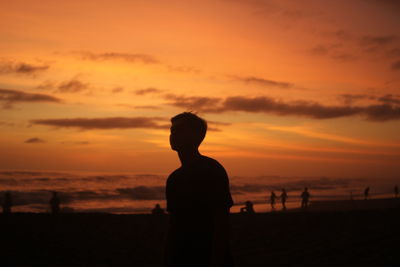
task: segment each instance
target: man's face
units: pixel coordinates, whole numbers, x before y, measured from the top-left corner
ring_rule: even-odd
[[[183,125],[181,121],[177,121],[173,122],[170,129],[170,145],[172,150],[178,151],[187,149],[191,149],[197,146],[195,144],[196,137],[194,133],[189,129]]]

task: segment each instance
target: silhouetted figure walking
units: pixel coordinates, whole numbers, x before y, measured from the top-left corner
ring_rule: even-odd
[[[5,214],[9,214],[11,213],[12,203],[12,197],[10,192],[6,192],[4,196],[4,199],[2,204],[3,208],[3,213]]]
[[[288,197],[286,190],[283,188],[282,187],[282,191],[280,197],[280,198],[282,205],[282,210],[286,210],[286,201]]]
[[[306,209],[308,206],[309,199],[310,197],[310,192],[309,194],[308,189],[306,186],[305,188],[301,195],[302,200],[301,203],[301,207],[302,209]]]
[[[370,187],[366,187],[368,188],[365,188],[364,193],[364,198],[366,201],[369,197],[369,195]]]
[[[163,209],[161,208],[159,204],[156,204],[153,210],[152,209],[152,214],[155,215],[161,215],[165,214]]]
[[[398,198],[399,190],[398,186],[396,185],[395,184],[394,190],[395,198]]]
[[[271,210],[273,210],[274,212],[275,208],[276,198],[277,198],[276,193],[275,195],[274,191],[271,191],[270,200]]]
[[[195,114],[189,112],[185,112],[175,116],[171,119],[172,125],[170,129],[170,147],[177,152],[182,165],[168,177],[166,187],[167,210],[170,218],[165,255],[165,266],[172,267],[188,266],[195,267],[220,266],[233,266],[229,245],[229,211],[233,203],[230,192],[228,176],[223,166],[213,159],[200,154],[198,148],[206,135],[207,123]]]
[[[253,206],[253,203],[250,201],[246,201],[245,204],[245,206],[240,209],[241,214],[242,213],[246,213],[251,214],[255,213]]]
[[[50,200],[49,205],[50,203],[51,213],[54,214],[58,214],[60,210],[60,202],[61,202],[56,191],[54,191],[51,199]]]

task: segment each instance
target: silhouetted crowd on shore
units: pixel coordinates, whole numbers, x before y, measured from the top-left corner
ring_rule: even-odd
[[[286,203],[288,196],[286,191],[283,187],[279,196],[272,189],[269,199],[269,203],[271,207],[271,211],[276,211],[276,202],[280,199],[283,211],[287,210]],[[306,186],[300,196],[301,201],[300,204],[300,209],[305,210],[308,208],[311,196],[307,187]],[[240,208],[240,213],[246,213],[250,214],[255,213],[253,201],[246,201],[244,206]],[[364,200],[370,199],[370,188],[369,186],[364,189],[363,196],[364,194]],[[399,195],[399,189],[397,185],[394,185],[394,198],[397,199]],[[350,195],[350,200],[354,200],[353,195],[351,190]]]
[[[60,211],[60,207],[61,201],[59,197],[57,192],[53,191],[52,193],[52,197],[50,198],[49,203],[50,210],[52,214],[58,214]],[[13,202],[11,192],[7,191],[6,193],[5,191],[3,202],[2,201],[3,213],[6,214],[10,214],[12,211]]]

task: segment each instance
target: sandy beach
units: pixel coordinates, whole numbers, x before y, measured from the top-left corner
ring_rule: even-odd
[[[399,221],[400,217],[400,209],[395,207],[400,201],[391,199],[385,201],[392,204],[392,208],[376,208],[377,203],[385,200],[370,200],[371,209],[363,209],[327,211],[313,211],[311,207],[307,212],[294,211],[267,213],[259,213],[251,215],[241,214],[232,214],[231,219],[232,233],[231,244],[236,266],[387,266],[392,266],[398,259],[398,246],[400,235]],[[54,216],[47,214],[17,213],[10,216],[0,215],[2,243],[1,253],[4,266],[162,266],[163,246],[168,216],[93,214],[61,214]]]

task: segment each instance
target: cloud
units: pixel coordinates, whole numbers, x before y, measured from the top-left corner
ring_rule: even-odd
[[[62,141],[61,144],[65,144],[80,145],[87,145],[92,144],[88,141]]]
[[[235,111],[258,112],[277,114],[282,116],[291,115],[302,116],[317,119],[325,119],[346,117],[358,115],[366,117],[368,120],[377,121],[383,121],[396,119],[400,119],[400,107],[393,106],[388,104],[372,105],[363,107],[347,106],[326,106],[319,103],[306,101],[296,101],[287,103],[275,100],[268,97],[256,97],[252,98],[242,97],[228,97],[224,102],[223,110],[230,111]]]
[[[292,3],[286,4],[286,7],[284,1],[260,0],[224,0],[233,3],[237,3],[246,5],[253,9],[255,15],[267,17],[274,16],[280,16],[286,19],[290,22],[296,22],[300,19],[304,19],[313,17],[320,14],[317,10],[312,10],[305,8],[298,8]]]
[[[194,96],[190,97],[184,96],[180,96],[172,94],[168,94],[164,96],[167,101],[168,101],[167,104],[170,105],[181,108],[183,108],[189,111],[205,112],[209,112],[213,113],[216,112],[220,112],[220,108],[216,107],[220,104],[222,98],[204,97],[198,97]]]
[[[399,60],[395,62],[391,65],[391,69],[394,70],[400,70],[400,60]]]
[[[400,55],[400,48],[392,48],[394,49],[389,49],[391,50],[387,51],[387,55],[390,56],[399,57]]]
[[[207,124],[211,125],[220,126],[229,126],[233,124],[231,123],[223,122],[213,121],[207,120]]]
[[[167,64],[162,62],[156,57],[152,55],[140,53],[127,53],[115,52],[95,53],[87,51],[73,51],[72,54],[78,55],[81,59],[85,60],[96,61],[119,61],[131,63],[140,63],[145,64],[160,65],[165,68],[170,72],[189,73],[193,73],[197,74],[201,72],[201,70],[195,67],[184,65],[176,65],[178,66]]]
[[[25,140],[24,144],[25,143],[42,143],[46,142],[42,139],[35,137],[33,138],[32,138]]]
[[[116,87],[112,89],[112,93],[119,93],[125,90],[123,89],[125,88],[120,87]]]
[[[0,74],[34,74],[45,71],[45,70],[49,69],[50,65],[35,65],[21,62],[1,61],[0,62]]]
[[[136,90],[133,92],[137,95],[144,95],[158,93],[162,92],[163,90],[158,89],[156,88],[150,87],[148,88]]]
[[[238,96],[236,97],[228,97],[224,102],[224,110],[236,111],[259,112],[271,113],[279,115],[297,115],[320,119],[329,118],[333,118],[352,115],[357,111],[352,107],[346,107],[324,106],[318,103],[314,102],[300,101],[289,103],[278,101],[269,97],[257,97],[251,98]]]
[[[161,109],[161,107],[152,105],[140,105],[133,107],[136,109],[144,109],[157,110]]]
[[[169,71],[185,73],[193,73],[197,74],[201,72],[200,69],[194,67],[188,66],[176,66],[168,65],[166,66]]]
[[[371,99],[371,96],[362,94],[342,94],[337,97],[345,103],[343,104],[350,105],[351,105],[357,101],[367,99]]]
[[[344,62],[345,61],[353,61],[359,58],[349,53],[345,52],[343,52],[342,44],[338,44],[334,43],[336,44],[320,44],[315,46],[309,51],[312,55],[319,56],[326,56],[330,58],[335,60]]]
[[[364,0],[370,2],[386,7],[395,12],[397,12],[396,8],[397,9],[400,9],[400,1],[396,0]]]
[[[13,104],[17,103],[26,102],[30,103],[41,102],[49,102],[60,103],[61,99],[48,95],[44,94],[28,93],[22,91],[6,89],[0,89],[0,102],[3,102],[4,104],[3,108],[11,108]]]
[[[330,51],[331,47],[326,45],[320,44],[315,46],[310,50],[311,54],[316,55],[327,55]]]
[[[57,87],[56,83],[52,81],[45,81],[35,87],[37,89],[44,90],[53,89]]]
[[[89,88],[89,84],[85,83],[82,82],[76,79],[71,79],[73,80],[66,81],[61,83],[57,88],[57,89],[59,92],[68,93],[74,93],[79,92],[85,90]]]
[[[15,125],[15,124],[8,122],[4,121],[0,121],[0,126],[6,126],[11,127]]]
[[[91,143],[88,141],[76,141],[78,142],[74,142],[74,144],[79,145],[87,145]]]
[[[208,131],[212,131],[219,132],[221,131],[221,129],[217,127],[225,126],[229,126],[232,124],[230,123],[214,121],[207,120],[208,127]]]
[[[381,96],[376,96],[364,94],[341,94],[343,95],[339,95],[339,98],[343,100],[345,104],[350,105],[356,102],[356,101],[365,100],[372,100],[379,103],[383,104],[387,104],[400,105],[400,95],[396,95],[388,94]]]
[[[344,61],[348,62],[349,61],[353,61],[358,59],[358,57],[348,53],[340,52],[336,52],[331,55],[331,58],[340,61]]]
[[[378,35],[374,36],[370,35],[365,35],[360,38],[360,41],[362,45],[371,46],[382,46],[390,44],[396,41],[397,40],[397,36],[393,35]]]
[[[54,89],[56,93],[57,92],[64,93],[76,93],[84,91],[90,89],[90,85],[89,83],[85,83],[80,80],[76,78],[74,78],[62,82],[46,81],[35,87],[38,89],[49,90]]]
[[[364,51],[369,52],[381,52],[383,49],[385,53],[386,54],[396,53],[396,48],[393,47],[399,39],[398,36],[394,35],[366,35],[359,37],[359,44]]]
[[[123,195],[127,196],[131,199],[136,200],[164,200],[165,198],[165,187],[159,186],[147,187],[149,186],[136,186],[138,187],[128,188],[120,188],[116,191]]]
[[[77,51],[72,53],[79,55],[83,60],[100,61],[122,61],[134,63],[138,63],[136,62],[147,64],[158,64],[161,62],[153,56],[152,55],[136,53],[123,53],[113,52],[99,53],[95,53],[84,51]]]
[[[290,83],[286,82],[272,80],[259,77],[251,76],[242,77],[236,76],[230,76],[235,80],[240,81],[245,83],[248,84],[257,84],[262,86],[271,87],[277,87],[285,89],[293,87],[294,85]]]
[[[136,128],[159,129],[165,129],[169,128],[167,125],[159,124],[158,121],[164,121],[165,119],[158,117],[129,117],[131,118],[123,117],[109,117],[107,118],[73,118],[51,119],[43,119],[31,120],[32,124],[60,127],[71,128],[69,127],[88,130],[97,129],[123,129]]]
[[[161,109],[161,107],[153,105],[138,105],[122,104],[117,104],[116,106],[124,107],[132,109],[144,109],[157,110]]]
[[[328,106],[315,102],[300,100],[299,101],[285,102],[266,96],[253,97],[235,96],[225,98],[197,97],[176,96],[171,94],[165,96],[168,105],[206,113],[217,113],[237,111],[241,112],[274,114],[281,116],[300,116],[315,119],[326,119],[347,117],[354,116],[360,116],[364,117],[368,120],[375,121],[379,121],[396,120],[400,119],[400,107],[386,103],[363,106],[338,105],[334,106]]]

